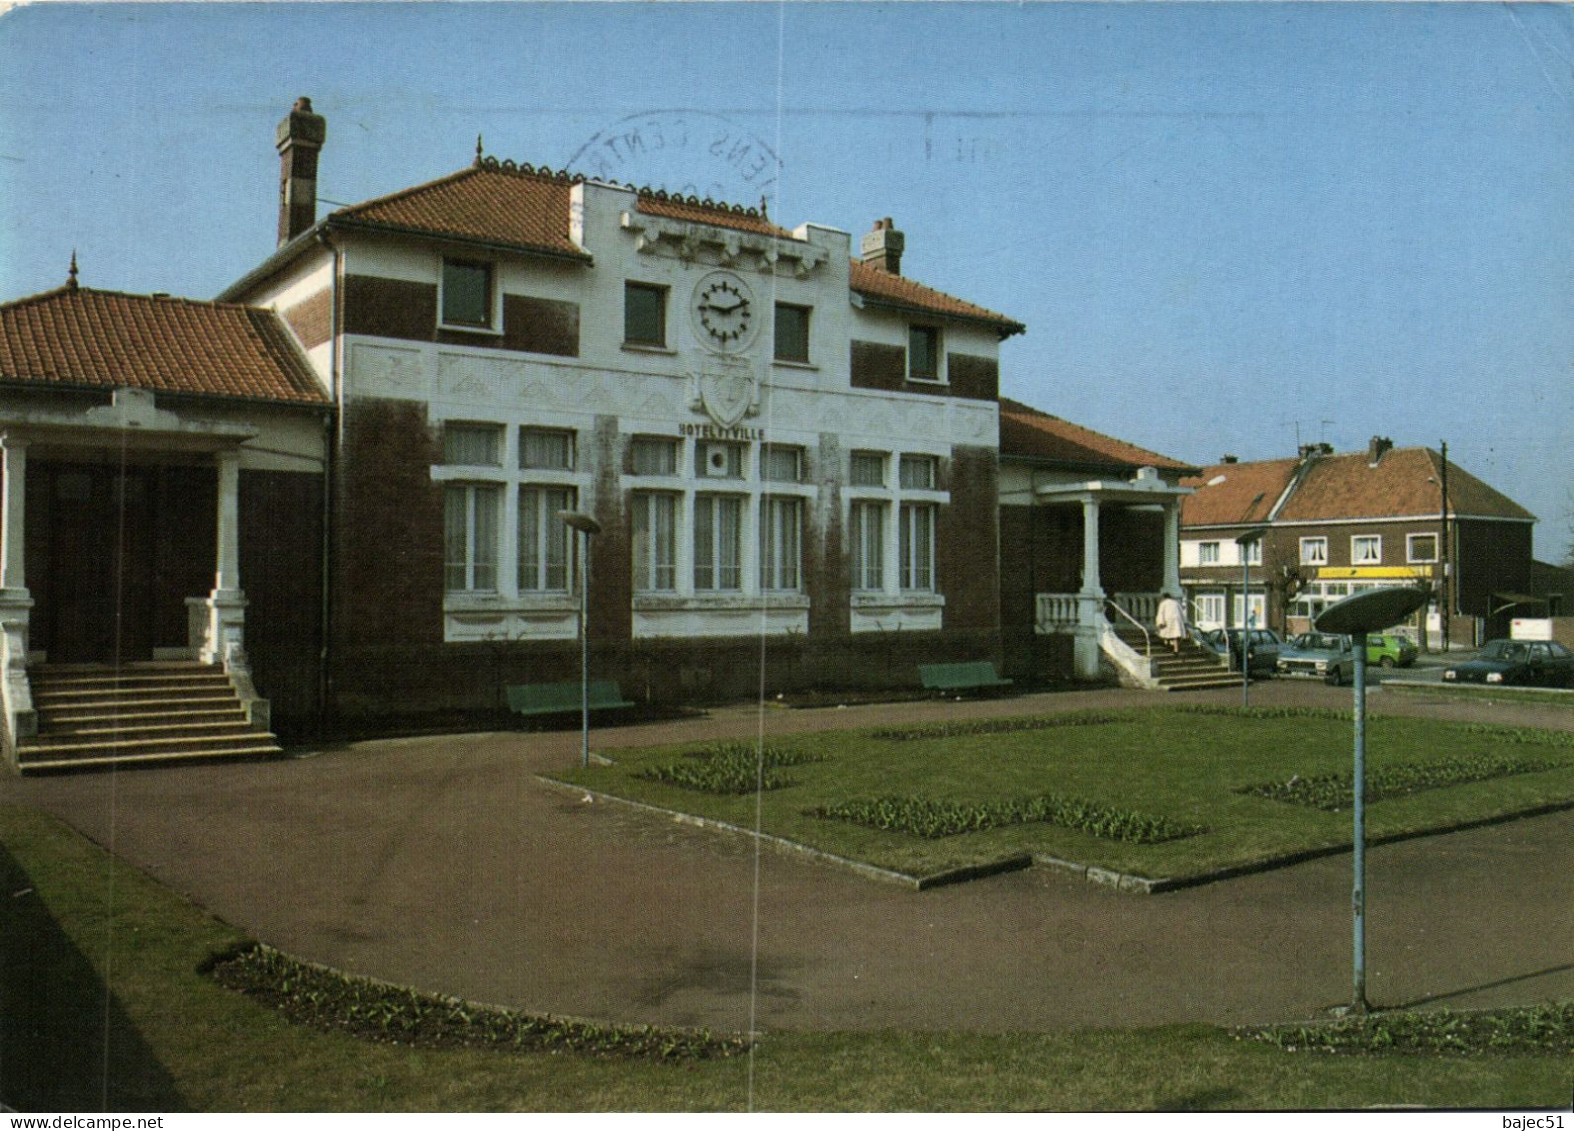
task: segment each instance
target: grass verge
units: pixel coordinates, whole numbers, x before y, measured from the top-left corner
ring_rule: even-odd
[[[1551,1107],[1566,1100],[1569,1057],[1532,1049],[1485,1058],[1430,1055],[1306,1056],[1205,1025],[1032,1034],[901,1032],[769,1033],[753,1054],[678,1062],[569,1053],[383,1043],[300,1024],[199,972],[219,954],[236,952],[246,939],[46,816],[14,805],[0,805],[0,984],[0,1099],[23,1111],[711,1111],[824,1111],[1340,1109],[1402,1104],[1509,1109]]]
[[[1325,809],[1291,805],[1251,792],[1266,782],[1335,782],[1349,774],[1353,739],[1350,713],[1314,708],[1236,708],[1207,706],[1091,712],[772,738],[770,763],[785,764],[796,752],[804,756],[759,799],[763,833],[915,879],[1028,854],[1136,876],[1182,880],[1340,849],[1351,841],[1349,807],[1332,800]],[[1368,766],[1373,781],[1402,783],[1368,808],[1368,836],[1377,841],[1451,829],[1574,802],[1574,746],[1569,732],[1378,715],[1367,721]],[[692,760],[692,746],[619,751],[615,764],[562,771],[554,779],[609,795],[740,827],[754,828],[755,796],[684,789],[661,779]],[[1097,820],[998,820],[1028,798],[1072,798]],[[1123,839],[1116,831],[1132,821],[1191,834],[1172,838]],[[838,819],[888,811],[915,814],[912,820]]]

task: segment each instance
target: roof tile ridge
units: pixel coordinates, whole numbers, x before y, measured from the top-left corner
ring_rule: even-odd
[[[616,182],[609,182],[615,186],[631,190],[641,199],[648,199],[704,209],[734,216],[743,216],[774,224],[765,208],[732,203],[707,197],[701,198],[692,194],[688,195],[648,186],[620,185]]]
[[[90,289],[83,287],[73,287],[69,284],[63,284],[48,290],[25,296],[0,304],[0,311],[10,311],[18,308],[43,302],[64,296],[81,293]]]

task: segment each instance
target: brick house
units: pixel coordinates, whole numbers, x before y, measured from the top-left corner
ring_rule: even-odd
[[[391,714],[432,715],[498,708],[504,684],[578,678],[579,561],[562,510],[596,521],[587,602],[592,667],[639,701],[701,700],[805,687],[909,684],[921,660],[999,658],[998,397],[1000,343],[1024,326],[901,275],[904,235],[884,219],[862,238],[855,258],[848,233],[807,223],[788,231],[759,211],[610,184],[483,157],[453,175],[316,217],[317,165],[327,125],[303,98],[278,126],[281,185],[277,251],[209,304],[70,289],[4,306],[6,337],[62,339],[75,361],[57,377],[25,359],[1,367],[6,474],[4,618],[17,625],[3,684],[24,697],[29,673],[67,656],[127,663],[178,654],[245,661],[280,730]],[[128,442],[142,465],[179,467],[166,514],[211,512],[192,527],[151,524],[152,541],[186,557],[155,601],[158,632],[95,648],[114,610],[65,600],[43,558],[50,490],[86,491],[64,466],[117,467]],[[223,607],[208,640],[181,636],[174,617],[189,597]],[[56,449],[60,414],[93,420],[84,458]],[[142,313],[117,320],[60,320],[61,306],[111,303]],[[245,345],[273,368],[235,384],[225,365]],[[137,575],[163,578],[164,561],[147,559]],[[78,512],[79,534],[110,519]],[[43,328],[11,329],[32,310]]]
[[[1410,628],[1427,646],[1472,645],[1507,633],[1509,619],[1534,608],[1531,546],[1534,515],[1430,448],[1395,448],[1386,438],[1374,437],[1365,452],[1335,454],[1327,445],[1307,445],[1297,458],[1244,463],[1226,459],[1185,481],[1195,490],[1182,506],[1181,571],[1193,620],[1204,628],[1242,624],[1243,614],[1286,634],[1305,630],[1324,607],[1357,592],[1376,587],[1419,584],[1431,588],[1435,597]]]

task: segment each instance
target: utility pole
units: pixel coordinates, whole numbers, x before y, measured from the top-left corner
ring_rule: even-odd
[[[1448,446],[1446,441],[1440,441],[1441,453],[1441,506],[1440,511],[1439,558],[1441,573],[1439,584],[1439,605],[1442,646],[1443,653],[1448,653],[1451,636],[1451,598],[1449,516],[1448,459]]]

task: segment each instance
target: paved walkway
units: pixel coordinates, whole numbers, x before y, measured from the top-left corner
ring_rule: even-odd
[[[1119,894],[1041,868],[921,894],[770,850],[757,858],[748,838],[708,832],[544,787],[534,775],[578,758],[578,732],[464,735],[364,743],[283,762],[0,781],[0,801],[22,801],[51,811],[219,916],[290,952],[348,970],[476,1000],[606,1019],[742,1028],[961,1028],[990,1031],[1198,1020],[1230,1024],[1304,1017],[1350,996],[1349,857],[1337,857],[1202,888],[1150,897]],[[1465,1007],[1574,997],[1574,814],[1562,814],[1375,849],[1369,855],[1370,996],[1382,1005],[1435,1001]],[[772,734],[901,720],[1166,703],[1164,696],[1091,691],[990,702],[900,704],[810,711],[723,709],[701,718],[595,732],[599,749],[725,735]],[[1429,703],[1422,698],[1374,693],[1372,710],[1491,718],[1527,725],[1574,726],[1568,710]],[[1253,703],[1348,704],[1350,695],[1312,684],[1254,684]],[[1233,691],[1188,695],[1187,701],[1240,702]]]

